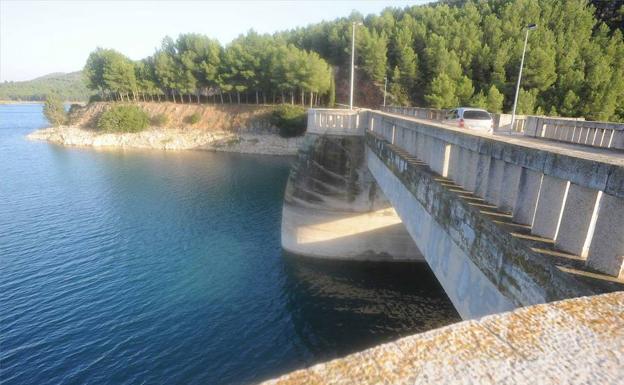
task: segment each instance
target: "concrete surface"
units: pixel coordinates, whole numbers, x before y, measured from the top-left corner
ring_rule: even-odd
[[[516,384],[520,385],[591,384],[624,384],[624,291],[604,295],[578,298],[523,308],[510,312],[459,323],[407,337],[341,358],[290,373],[276,379],[266,381],[262,385],[323,385],[424,384]]]

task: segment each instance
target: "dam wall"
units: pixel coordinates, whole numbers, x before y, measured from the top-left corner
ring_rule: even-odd
[[[338,111],[334,114],[315,121],[314,111],[309,114],[308,129],[299,151],[297,159],[291,169],[285,193],[282,220],[282,246],[287,252],[311,257],[350,260],[381,261],[387,260],[400,261],[423,261],[422,255],[413,242],[400,219],[368,170],[366,162],[363,131],[368,112]]]

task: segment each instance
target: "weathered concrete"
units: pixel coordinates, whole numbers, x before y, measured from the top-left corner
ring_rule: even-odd
[[[387,172],[387,166],[370,149],[367,154],[368,167],[403,220],[406,227],[412,238],[421,249],[427,262],[443,287],[459,314],[465,319],[512,309],[516,306],[506,297],[502,293],[472,260],[468,254],[455,243],[444,227],[440,225],[414,197],[401,180],[391,173]],[[465,237],[470,234],[460,234]]]
[[[479,320],[468,321],[408,337],[325,363],[318,364],[263,383],[267,385],[316,384],[366,385],[379,384],[527,384],[553,385],[558,384],[619,384],[624,382],[624,292],[579,298],[518,309],[512,312],[485,317]]]
[[[409,232],[462,317],[471,318],[507,310],[517,306],[523,306],[594,293],[593,289],[558,270],[553,262],[546,260],[531,249],[531,245],[511,235],[508,230],[496,223],[498,216],[490,217],[468,200],[461,198],[462,193],[439,180],[440,176],[419,162],[411,162],[407,153],[375,134],[367,133],[367,160],[369,169],[405,224]]]
[[[358,260],[380,260],[423,261],[423,257],[408,234],[400,219],[373,179],[365,164],[364,151],[364,140],[363,136],[325,135],[307,133],[296,161],[291,170],[285,194],[282,218],[282,247],[293,254],[324,258]],[[346,128],[340,127],[341,132]]]
[[[572,200],[581,199],[575,186],[585,190],[590,202],[592,195],[605,194],[616,200],[614,208],[624,203],[624,153],[610,149],[589,147],[584,145],[547,141],[521,136],[498,136],[460,129],[429,121],[372,111],[369,116],[376,122],[376,132],[390,142],[389,127],[398,138],[415,138],[397,143],[405,152],[417,156],[439,174],[448,175],[456,183],[499,210],[512,213],[511,217],[499,216],[501,221],[525,225],[517,229],[530,231],[539,241],[548,245],[550,255],[574,260],[576,266],[580,261],[590,270],[600,272],[624,281],[624,269],[621,261],[624,251],[618,241],[610,242],[608,248],[593,240],[599,224],[609,223],[611,234],[604,237],[620,237],[624,232],[624,217],[615,215],[619,210],[589,210],[585,204],[580,211],[574,204],[566,205],[567,196],[572,185]],[[458,153],[463,162],[454,161],[452,157]],[[537,249],[544,250],[544,245],[537,245]]]

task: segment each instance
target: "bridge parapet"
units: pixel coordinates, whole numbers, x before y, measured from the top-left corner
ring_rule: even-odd
[[[524,134],[528,136],[543,138],[565,142],[582,144],[594,147],[609,148],[624,150],[624,124],[620,123],[589,121],[571,119],[549,118],[544,117],[530,116],[527,120],[526,127]]]
[[[350,110],[328,109],[308,109],[307,132],[322,135],[362,136],[364,135],[366,129],[366,125],[368,121],[368,110]]]
[[[500,138],[452,128],[435,123],[402,118],[378,112],[371,112],[368,125],[369,129],[427,164],[433,171],[451,180],[490,204],[507,213],[513,225],[529,232],[524,234],[519,231],[517,236],[537,240],[534,251],[578,261],[590,269],[624,279],[624,162],[611,161],[607,158],[587,158],[568,155],[562,151],[554,152],[537,145],[530,147],[516,143],[510,138]]]
[[[389,106],[383,106],[379,109],[385,112],[410,116],[420,119],[438,121],[442,122],[445,118],[448,110],[442,109],[415,107]],[[516,119],[512,128],[511,125],[512,114],[492,113],[493,122],[495,131],[507,132],[512,131],[519,132],[523,132],[526,121],[526,115],[516,115]]]

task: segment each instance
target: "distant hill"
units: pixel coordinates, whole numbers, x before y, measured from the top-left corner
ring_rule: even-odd
[[[27,81],[10,82],[6,81],[0,84],[0,100],[27,101],[36,101],[43,100],[46,94],[54,93],[58,95],[61,99],[69,101],[86,101],[93,92],[88,90],[83,80],[81,71],[67,73],[55,73],[49,74]]]

